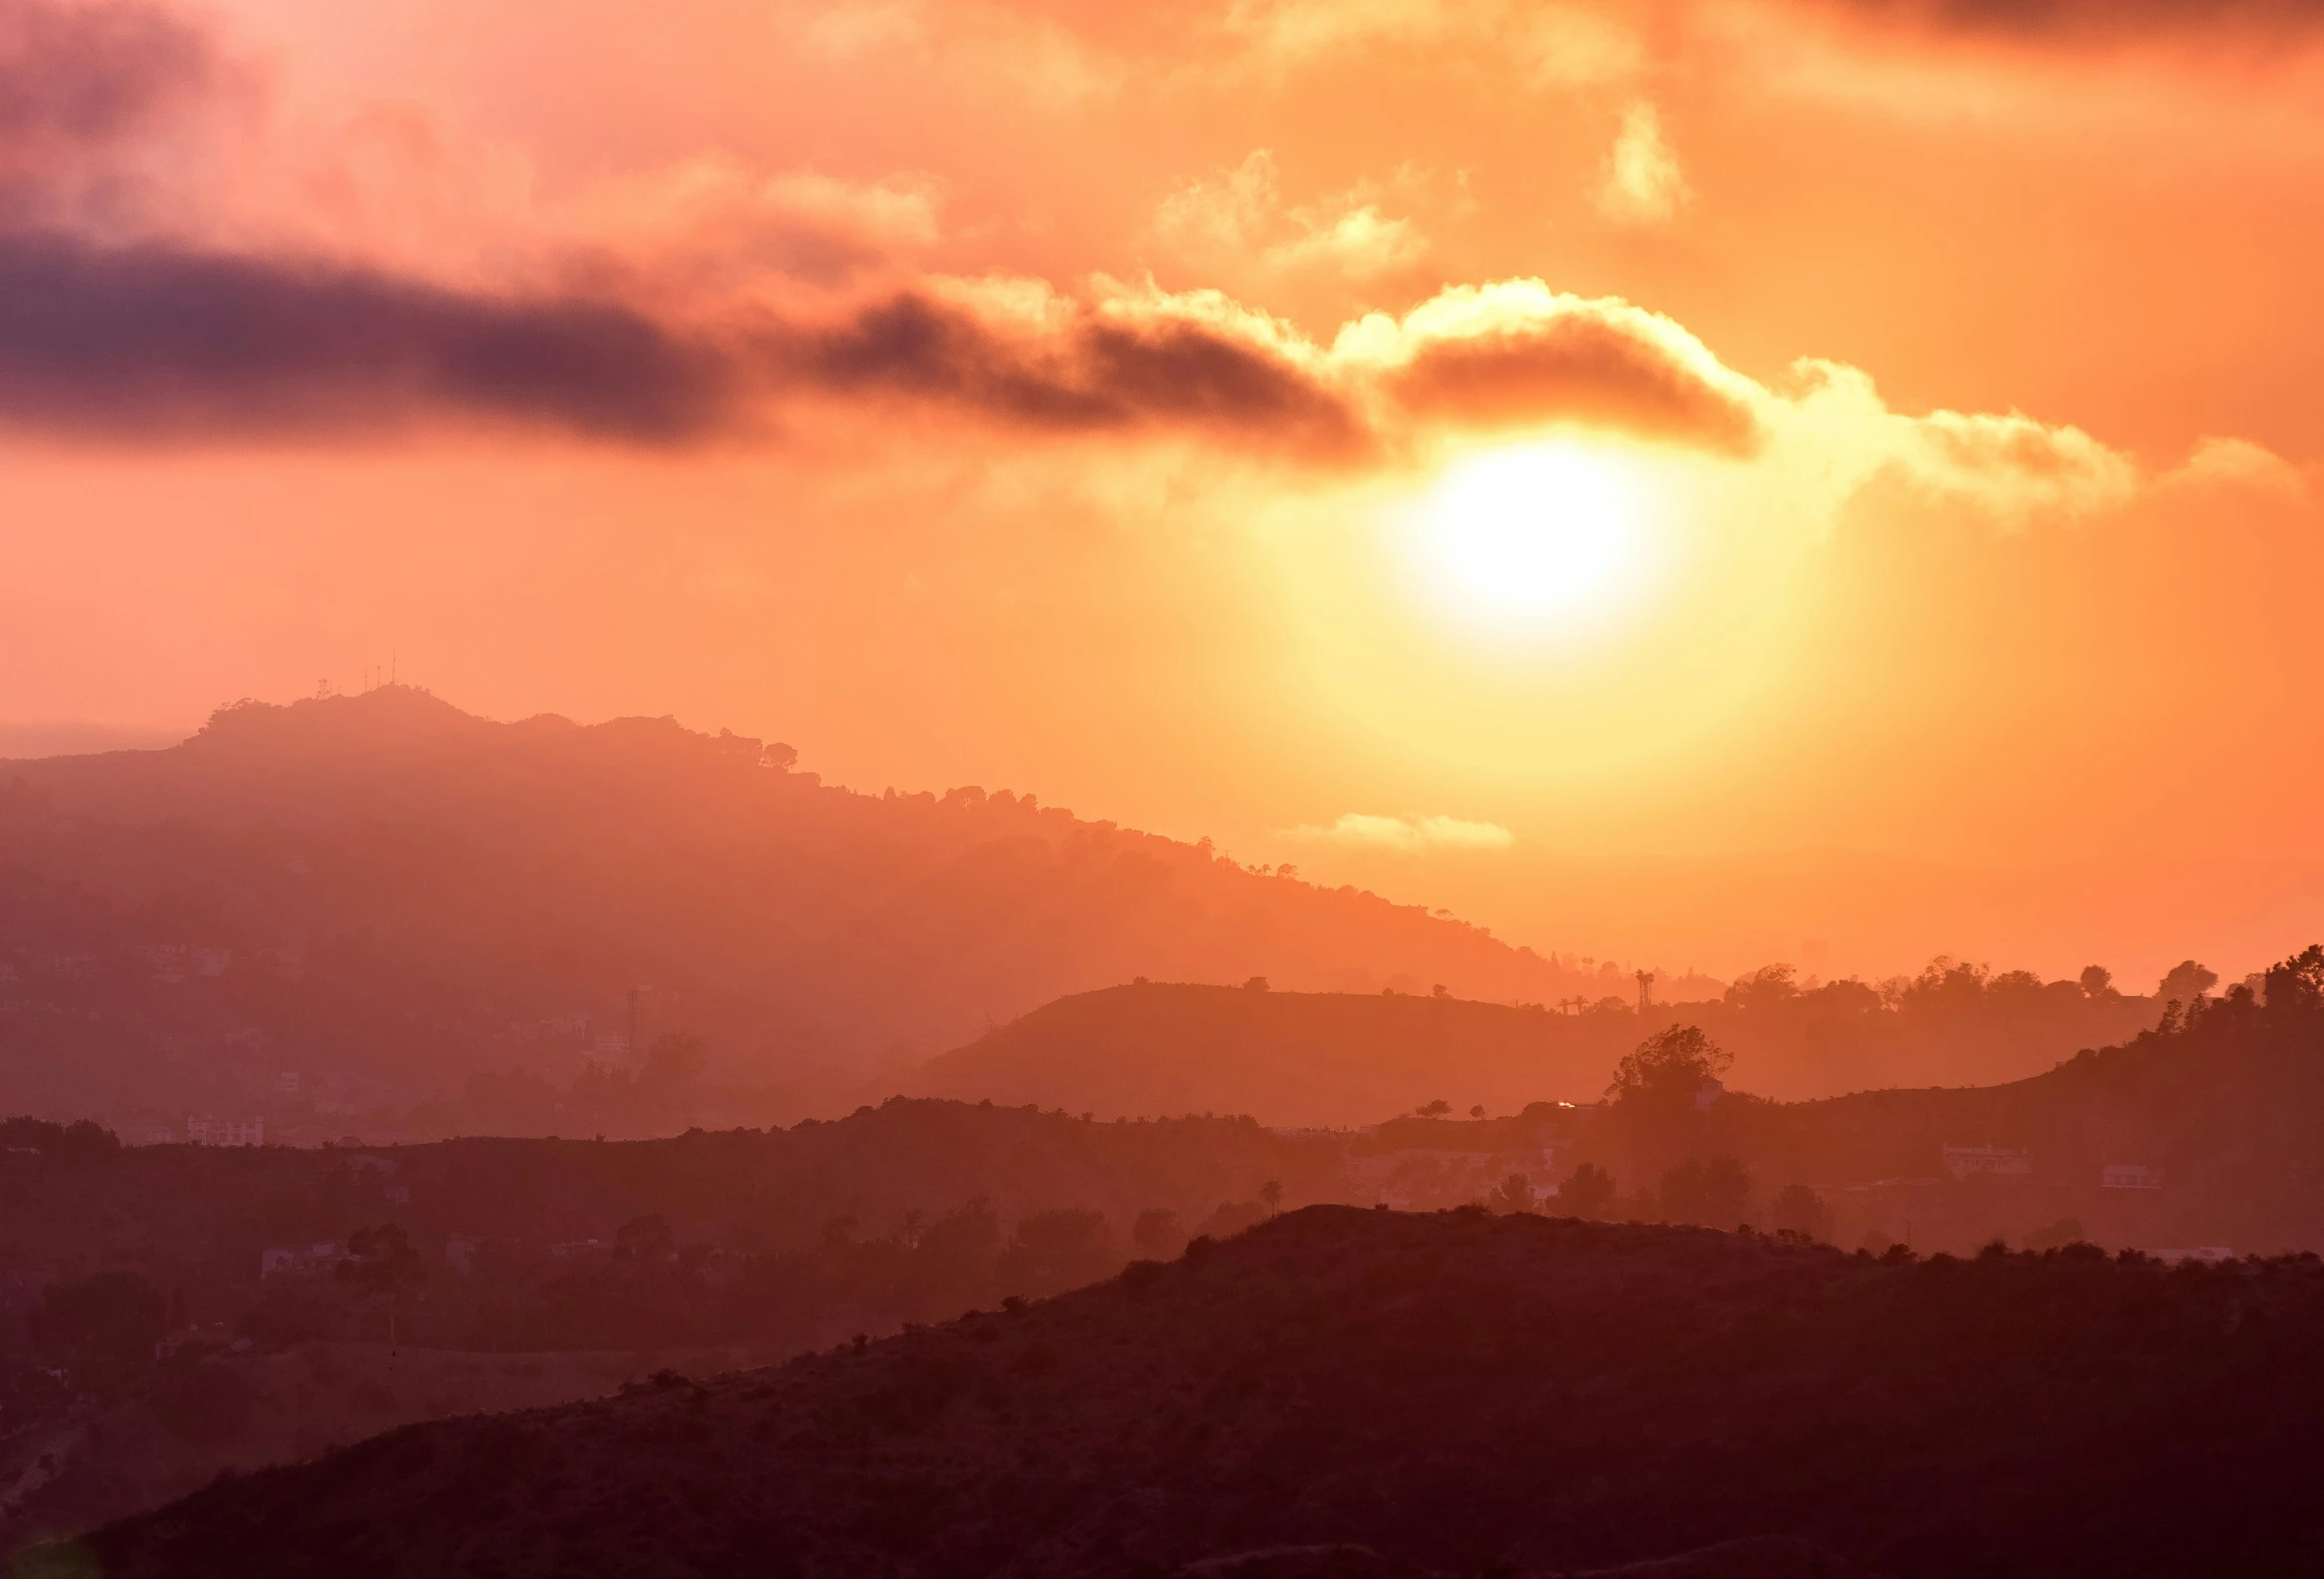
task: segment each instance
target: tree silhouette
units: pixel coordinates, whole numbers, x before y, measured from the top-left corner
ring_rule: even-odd
[[[617,1232],[613,1255],[616,1261],[655,1263],[668,1261],[674,1248],[674,1235],[668,1222],[659,1215],[643,1215],[625,1222]]]
[[[1583,1163],[1559,1186],[1556,1195],[1561,1208],[1578,1217],[1595,1217],[1603,1211],[1615,1194],[1615,1182],[1606,1170],[1594,1164]]]
[[[1176,1213],[1168,1209],[1154,1208],[1141,1213],[1133,1224],[1132,1238],[1137,1247],[1148,1256],[1157,1260],[1172,1260],[1183,1250],[1187,1236]]]
[[[1770,1204],[1768,1218],[1770,1227],[1780,1233],[1788,1233],[1819,1241],[1830,1241],[1834,1228],[1834,1214],[1820,1196],[1806,1185],[1795,1183],[1785,1187]]]
[[[1416,1110],[1418,1116],[1426,1118],[1444,1117],[1450,1115],[1452,1110],[1450,1102],[1443,1099],[1437,1099],[1423,1105]]]
[[[347,1252],[334,1269],[335,1279],[352,1284],[372,1301],[385,1307],[388,1342],[394,1343],[396,1332],[397,1301],[403,1292],[419,1283],[423,1275],[418,1253],[401,1225],[390,1224],[358,1229],[348,1236]]]
[[[1704,1084],[1726,1070],[1732,1064],[1732,1056],[1694,1025],[1674,1026],[1645,1039],[1620,1061],[1605,1097],[1626,1110],[1644,1110],[1656,1113],[1690,1113]]]
[[[2163,999],[2188,1003],[2214,986],[2219,979],[2216,973],[2192,959],[2187,959],[2170,969],[2158,983],[2156,995]]]
[[[2310,1014],[2324,1006],[2324,945],[2312,944],[2301,952],[2268,969],[2264,977],[2264,1002],[2271,1016]]]
[[[1715,1157],[1708,1160],[1690,1159],[1663,1175],[1660,1193],[1663,1212],[1671,1221],[1730,1228],[1742,1222],[1749,1208],[1750,1176],[1742,1163],[1731,1157]]]
[[[1503,1214],[1511,1214],[1529,1211],[1532,1205],[1532,1193],[1529,1180],[1523,1173],[1512,1173],[1487,1197],[1487,1206],[1494,1211]]]

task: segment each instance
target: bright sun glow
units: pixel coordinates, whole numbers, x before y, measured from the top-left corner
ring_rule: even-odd
[[[1412,545],[1429,589],[1457,621],[1495,634],[1551,636],[1597,627],[1632,601],[1648,564],[1652,526],[1644,482],[1627,458],[1562,442],[1496,448],[1465,457],[1449,469],[1411,517]]]

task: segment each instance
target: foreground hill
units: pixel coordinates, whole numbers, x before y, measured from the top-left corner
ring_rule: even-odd
[[[86,1557],[112,1578],[287,1575],[1078,1574],[1152,1572],[1269,1547],[1352,1544],[1428,1569],[1540,1573],[1641,1560],[1745,1536],[1793,1536],[1898,1577],[2307,1572],[2324,1536],[2312,1489],[2313,1424],[2324,1404],[2313,1334],[2324,1321],[2324,1268],[2309,1260],[2171,1269],[2084,1251],[1912,1263],[1700,1230],[1317,1207],[1053,1301],[703,1383],[677,1378],[600,1403],[410,1427],[303,1466],[234,1479],[92,1536]]]
[[[79,1530],[161,1505],[228,1473],[299,1460],[404,1423],[455,1414],[528,1407],[603,1395],[664,1365],[735,1362],[723,1352],[460,1353],[398,1345],[320,1342],[201,1364],[175,1363],[131,1396],[91,1398],[32,1419],[14,1408],[0,1431],[0,1553],[13,1551],[40,1533]]]
[[[514,1065],[562,1082],[590,1057],[616,1062],[667,1031],[689,1029],[711,1040],[710,1084],[764,1086],[930,1054],[1061,994],[1141,976],[1375,989],[1391,981],[1493,999],[1549,999],[1580,988],[1583,979],[1475,928],[1351,889],[1331,890],[1241,867],[1210,849],[1087,820],[1009,792],[859,794],[795,770],[791,748],[639,718],[585,728],[556,717],[495,724],[406,687],[355,696],[223,709],[197,737],[168,750],[0,764],[0,993],[11,1019],[0,1061],[0,1110],[247,1112],[285,1095],[290,1071],[317,1135],[335,1135],[378,1107]]]
[[[1958,1085],[2015,1078],[2151,1027],[2159,1004],[2009,973],[2000,977],[1946,962],[1885,996],[1853,980],[1802,992],[1786,977],[1761,973],[1716,1002],[1636,1007],[1615,999],[1576,1013],[1443,996],[1265,991],[1196,984],[1139,982],[1066,997],[993,1029],[893,1083],[914,1094],[1054,1106],[1106,1116],[1246,1111],[1286,1125],[1361,1124],[1436,1099],[1507,1113],[1535,1100],[1596,1101],[1619,1059],[1644,1037],[1678,1022],[1699,1025],[1735,1055],[1731,1082],[1765,1096],[1792,1100],[1881,1086]]]

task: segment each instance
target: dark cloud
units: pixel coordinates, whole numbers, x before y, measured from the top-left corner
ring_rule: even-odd
[[[1839,0],[1846,8],[1861,14],[1961,31],[2044,38],[2120,38],[2154,34],[2242,36],[2324,29],[2324,0]]]
[[[988,325],[960,308],[908,290],[863,310],[841,325],[781,335],[777,360],[782,377],[837,392],[896,394],[963,406],[1026,425],[1063,430],[1102,430],[1149,426],[1196,427],[1248,440],[1257,446],[1322,452],[1351,451],[1363,445],[1362,428],[1339,395],[1268,347],[1201,322],[1165,317],[1118,323],[1081,310],[1058,331],[1014,333]]]
[[[485,297],[367,271],[151,247],[111,250],[46,233],[0,237],[0,418],[20,425],[124,435],[285,432],[384,425],[428,417],[521,420],[595,437],[647,442],[685,441],[739,426],[763,392],[905,397],[1029,427],[1072,431],[1172,427],[1235,433],[1262,447],[1344,451],[1360,442],[1358,426],[1338,398],[1263,349],[1191,322],[1113,325],[1085,312],[1059,332],[1011,334],[917,293],[898,294],[827,326],[776,325],[720,339],[682,334],[630,307],[594,299]]]
[[[664,443],[707,434],[732,420],[737,379],[729,360],[626,308],[595,301],[507,299],[467,294],[370,272],[197,253],[163,246],[108,251],[56,235],[0,236],[0,419],[24,425],[126,434],[294,431],[386,424],[427,414],[523,420],[607,438]]]
[[[156,6],[132,3],[58,4],[45,0],[0,0],[0,149],[104,145],[142,131],[177,104],[199,96],[213,80],[216,67],[210,43],[201,32]]]
[[[1734,453],[1752,450],[1761,434],[1747,395],[1703,356],[1620,314],[1583,309],[1451,337],[1416,336],[1393,366],[1338,365],[1227,313],[1188,316],[1167,304],[1050,302],[1039,316],[988,313],[944,294],[909,288],[820,322],[771,318],[711,331],[688,330],[607,297],[470,293],[362,268],[199,252],[168,244],[106,249],[63,233],[0,233],[0,423],[123,438],[296,434],[486,420],[523,423],[604,440],[667,445],[750,430],[764,405],[785,400],[908,401],[991,422],[1065,434],[1176,432],[1325,465],[1357,464],[1381,445],[1355,394],[1383,387],[1406,422],[1480,428],[1576,420]]]
[[[1413,414],[1475,426],[1514,425],[1547,420],[1581,421],[1732,453],[1752,453],[1764,437],[1758,415],[1739,393],[1714,381],[1667,346],[1620,320],[1577,310],[1543,321],[1519,322],[1500,330],[1424,341],[1391,383],[1396,395]]]

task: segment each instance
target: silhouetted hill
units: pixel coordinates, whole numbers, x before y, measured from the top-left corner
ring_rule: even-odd
[[[294,1070],[325,1134],[356,1127],[347,1118],[511,1064],[565,1080],[589,1057],[621,1061],[635,1014],[641,1044],[681,1027],[710,1038],[712,1085],[766,1087],[927,1055],[1058,995],[1143,975],[1316,987],[1445,983],[1465,996],[1551,998],[1583,981],[1476,928],[1351,889],[1331,890],[1241,867],[1208,849],[1083,819],[1005,791],[872,795],[820,784],[783,745],[689,732],[668,719],[482,721],[407,686],[353,696],[223,709],[197,737],[171,749],[5,764],[0,778],[0,993],[13,1005],[0,1108],[117,1113],[132,1107],[250,1109]]]
[[[1436,1099],[1507,1113],[1540,1099],[1596,1101],[1621,1056],[1645,1036],[1676,1023],[1698,1024],[1735,1055],[1731,1084],[1782,1098],[1860,1088],[2001,1080],[2136,1033],[2154,1023],[2152,1002],[2010,974],[1997,978],[1948,962],[1885,995],[1856,981],[1805,991],[1765,980],[1747,981],[1724,1001],[1636,1007],[1614,1000],[1579,1012],[1405,994],[1305,993],[1143,982],[1071,996],[1043,1006],[931,1061],[899,1083],[910,1093],[1056,1106],[1108,1116],[1210,1111],[1256,1113],[1277,1124],[1361,1124]]]
[[[2324,1393],[2312,1335],[2324,1321],[2324,1269],[2314,1259],[2171,1269],[2085,1250],[1913,1263],[1699,1230],[1317,1207],[1060,1299],[704,1383],[677,1378],[602,1402],[405,1428],[307,1465],[234,1479],[91,1537],[88,1557],[110,1578],[291,1575],[1127,1574],[1289,1546],[1357,1546],[1425,1569],[1542,1573],[1644,1560],[1748,1536],[1790,1536],[1902,1578],[2312,1572],[2324,1535],[2312,1489],[2313,1434]]]
[[[1403,994],[1319,994],[1186,984],[1139,983],[1070,996],[1050,1003],[928,1063],[901,1082],[913,1094],[1054,1105],[1108,1116],[1193,1112],[1250,1112],[1287,1125],[1362,1125],[1444,1096],[1505,1112],[1541,1098],[1594,1101],[1620,1054],[1638,1038],[1638,1022],[1628,1013],[1570,1017],[1506,1005]]]
[[[1292,1203],[1341,1198],[1341,1150],[1327,1141],[1274,1135],[1246,1117],[1101,1124],[1021,1108],[898,1100],[840,1121],[632,1142],[479,1138],[364,1150],[171,1146],[30,1152],[21,1122],[0,1126],[0,1361],[17,1357],[26,1312],[49,1286],[127,1270],[181,1301],[187,1321],[267,1342],[386,1336],[385,1311],[332,1275],[353,1230],[390,1224],[410,1240],[416,1277],[400,1328],[408,1340],[451,1349],[577,1349],[742,1341],[789,1350],[858,1330],[882,1331],[1009,1295],[1045,1295],[1110,1273],[1139,1252],[1133,1232],[1145,1213],[1172,1214],[1176,1247],[1224,1205],[1256,1218],[1268,1180]],[[1012,1238],[1060,1213],[1040,1257],[1011,1253]],[[287,1265],[266,1272],[269,1251],[289,1253]]]

